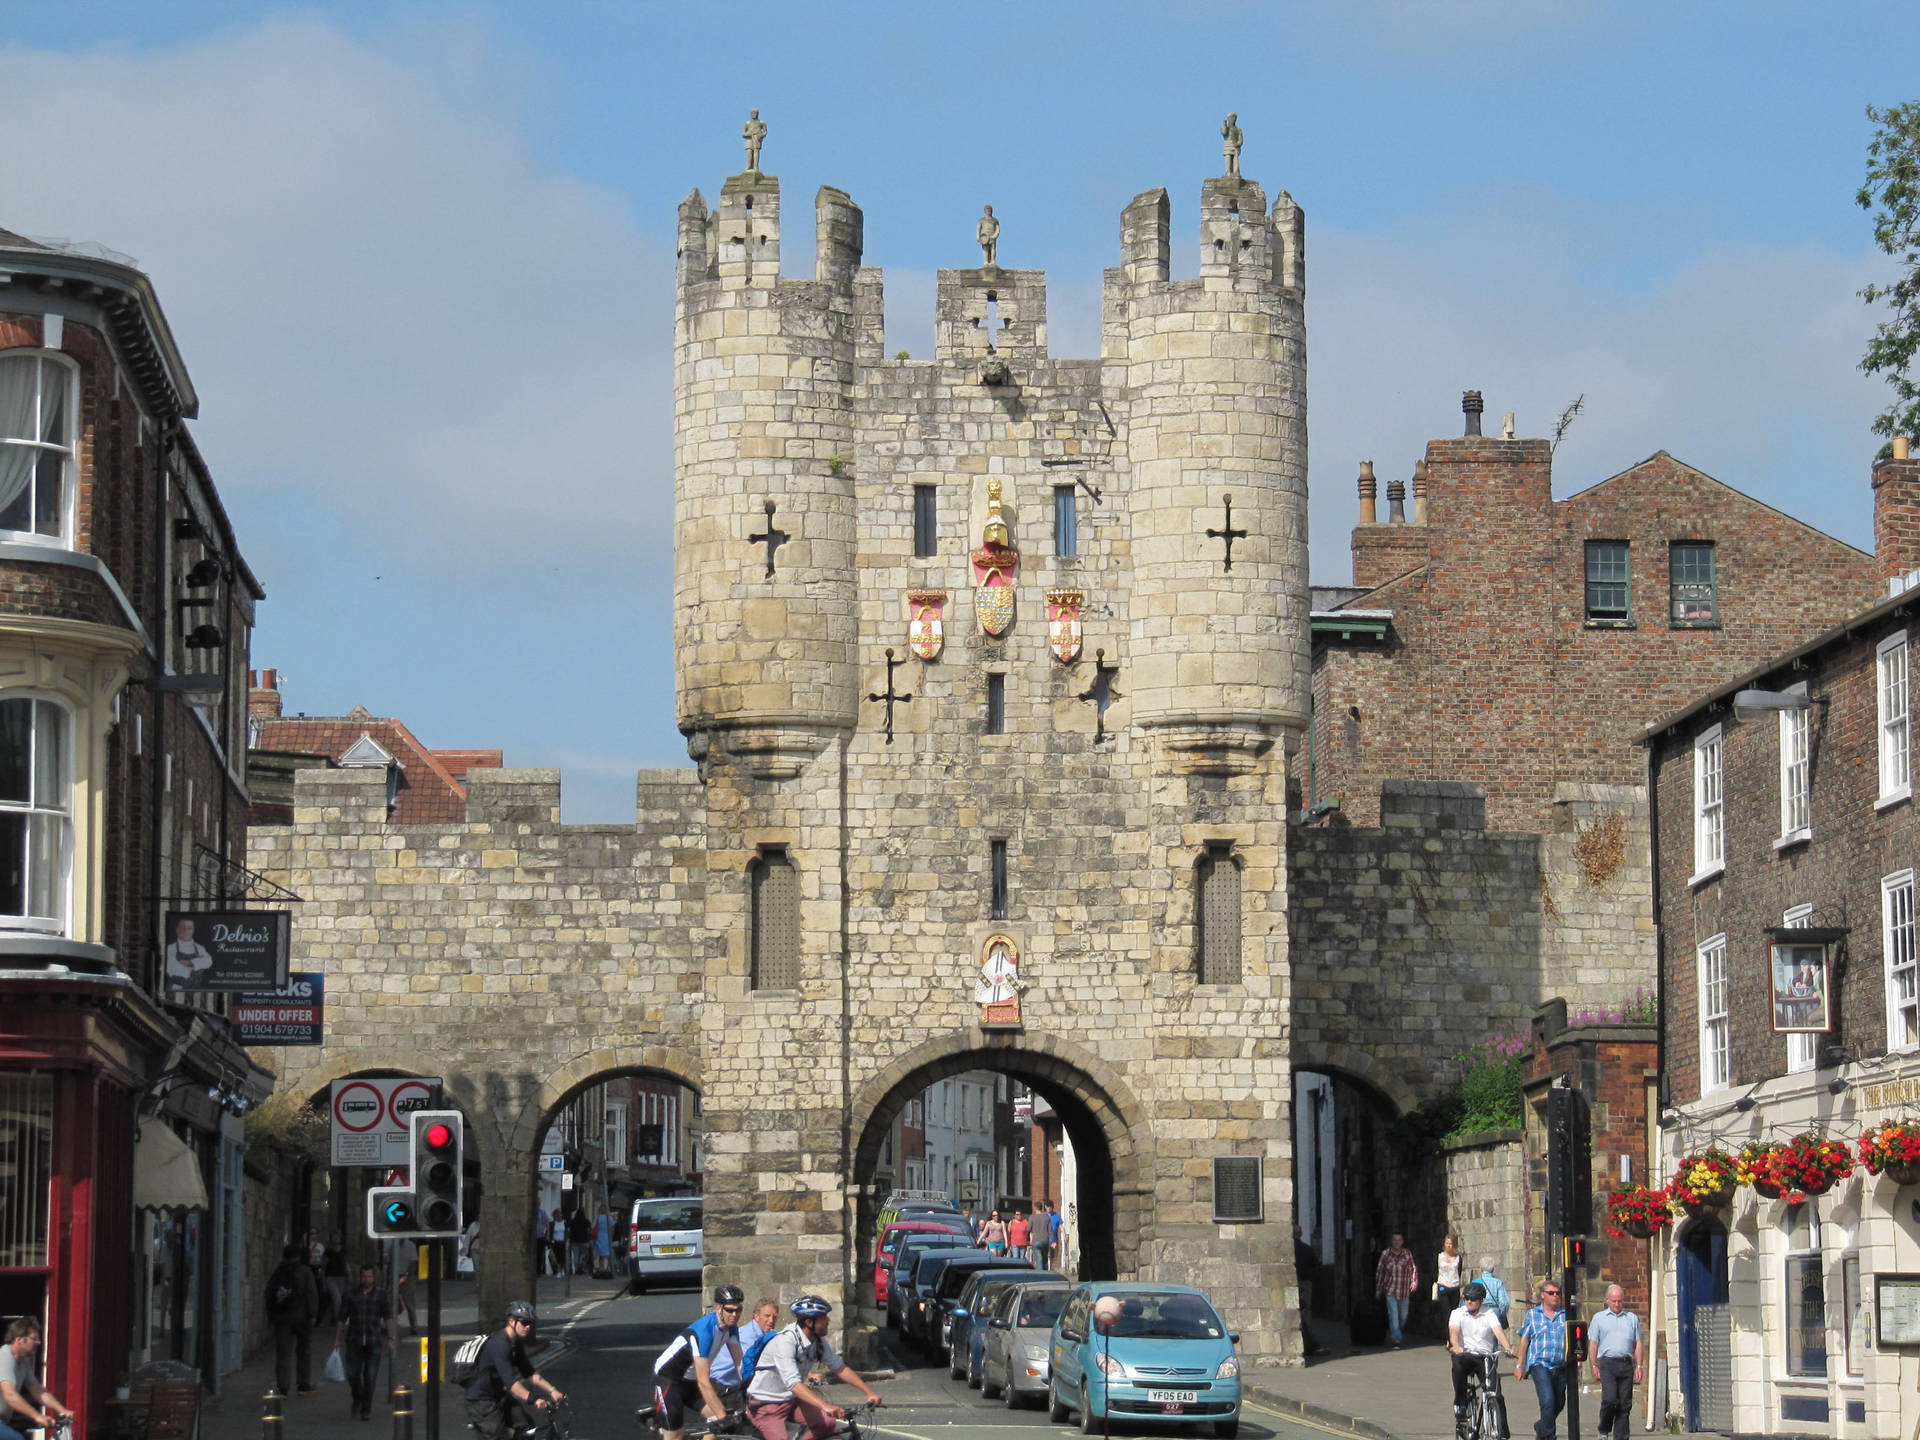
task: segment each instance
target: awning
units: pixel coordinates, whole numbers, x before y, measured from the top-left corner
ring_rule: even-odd
[[[134,1204],[136,1208],[172,1208],[207,1209],[209,1202],[197,1159],[188,1145],[156,1118],[143,1125],[135,1151]]]

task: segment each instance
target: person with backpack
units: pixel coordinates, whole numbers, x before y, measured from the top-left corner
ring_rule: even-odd
[[[790,1306],[795,1321],[765,1342],[747,1386],[748,1417],[763,1440],[786,1440],[788,1422],[796,1418],[808,1427],[813,1440],[829,1440],[845,1410],[826,1402],[808,1383],[817,1367],[859,1389],[870,1403],[880,1406],[883,1397],[846,1363],[827,1339],[832,1306],[819,1296],[805,1295]]]
[[[697,1408],[710,1422],[723,1420],[728,1412],[720,1391],[730,1385],[738,1387],[745,1360],[737,1331],[744,1304],[744,1292],[730,1283],[716,1289],[713,1309],[682,1330],[656,1358],[654,1369],[654,1407],[662,1418],[662,1440],[684,1440],[686,1411]]]
[[[281,1262],[270,1275],[265,1290],[266,1312],[275,1334],[276,1356],[276,1384],[282,1396],[292,1394],[297,1371],[298,1394],[303,1397],[315,1394],[311,1379],[311,1332],[319,1311],[318,1287],[304,1247],[297,1243],[285,1245]]]
[[[526,1355],[526,1343],[536,1329],[536,1312],[530,1301],[516,1300],[508,1306],[503,1329],[485,1337],[468,1359],[469,1347],[464,1345],[456,1357],[455,1383],[464,1383],[468,1423],[483,1440],[509,1440],[514,1435],[544,1422],[541,1412],[566,1396],[536,1371]],[[545,1392],[544,1398],[535,1397],[535,1388]]]

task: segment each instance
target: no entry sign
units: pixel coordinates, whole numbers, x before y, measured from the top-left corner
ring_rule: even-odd
[[[440,1080],[415,1077],[389,1078],[352,1077],[334,1082],[331,1097],[332,1127],[332,1165],[401,1166],[408,1164],[408,1116],[416,1110],[434,1108],[439,1091]]]

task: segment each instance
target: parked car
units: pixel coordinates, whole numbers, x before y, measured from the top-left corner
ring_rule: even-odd
[[[670,1281],[700,1284],[703,1264],[703,1201],[700,1196],[634,1200],[630,1214],[628,1247],[631,1264],[631,1294],[643,1294],[650,1285]]]
[[[942,1258],[961,1253],[984,1253],[979,1247],[960,1243],[957,1236],[934,1234],[910,1235],[899,1247],[890,1281],[887,1312],[888,1322],[896,1327],[904,1340],[909,1340],[908,1310],[916,1301],[914,1290],[919,1266],[924,1255],[937,1252]]]
[[[990,1317],[1008,1291],[1024,1283],[1040,1283],[1042,1277],[1064,1288],[1067,1280],[1050,1272],[1013,1272],[984,1271],[976,1273],[968,1291],[964,1291],[953,1316],[949,1346],[951,1378],[963,1378],[970,1389],[981,1386],[982,1364]]]
[[[945,1193],[934,1190],[895,1190],[888,1195],[878,1219],[879,1226],[882,1230],[894,1220],[902,1217],[903,1212],[912,1209],[938,1209],[958,1212],[958,1208]]]
[[[930,1221],[900,1220],[886,1226],[876,1250],[873,1273],[876,1304],[885,1305],[890,1292],[891,1272],[896,1259],[899,1245],[910,1235],[951,1236],[953,1231]]]
[[[986,1399],[1003,1398],[1007,1408],[1018,1408],[1029,1399],[1044,1396],[1048,1387],[1050,1335],[1072,1289],[1064,1278],[1013,1283],[997,1296],[977,1332],[981,1342],[977,1365],[981,1395]]]
[[[924,1348],[931,1359],[938,1361],[946,1354],[951,1336],[951,1327],[960,1296],[974,1274],[995,1271],[1036,1273],[1030,1263],[1002,1255],[977,1254],[948,1260],[938,1267],[928,1288],[929,1305],[918,1316]]]
[[[986,1252],[976,1247],[944,1246],[915,1248],[911,1241],[902,1253],[910,1258],[911,1270],[897,1267],[894,1284],[899,1287],[900,1334],[907,1346],[917,1348],[924,1345],[927,1333],[926,1319],[933,1306],[932,1288],[936,1276],[946,1261],[966,1257],[987,1260]]]
[[[1050,1418],[1058,1423],[1077,1411],[1083,1433],[1098,1433],[1104,1420],[1152,1416],[1162,1424],[1212,1424],[1215,1434],[1224,1440],[1237,1434],[1241,1402],[1236,1332],[1229,1331],[1204,1292],[1187,1287],[1101,1282],[1081,1285],[1071,1292],[1050,1334],[1048,1392]],[[1109,1330],[1094,1324],[1094,1304],[1108,1295],[1120,1301],[1120,1316]]]

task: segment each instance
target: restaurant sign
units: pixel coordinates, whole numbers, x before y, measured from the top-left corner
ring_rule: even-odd
[[[245,992],[282,989],[288,982],[290,915],[285,911],[255,910],[173,910],[166,913],[165,971],[168,988],[180,990]]]

